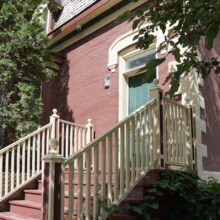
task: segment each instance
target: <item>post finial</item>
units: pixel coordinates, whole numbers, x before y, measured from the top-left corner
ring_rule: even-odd
[[[59,144],[59,141],[57,139],[53,138],[51,139],[50,139],[49,143],[49,147],[50,153],[57,153],[57,148]]]
[[[159,79],[154,79],[153,82],[154,86],[157,87],[158,87],[159,83]]]
[[[57,113],[57,109],[53,109],[52,111],[55,116]]]
[[[88,121],[88,123],[91,123],[92,119],[89,118]]]

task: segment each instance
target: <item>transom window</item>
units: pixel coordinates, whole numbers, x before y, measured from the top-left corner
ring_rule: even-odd
[[[139,54],[131,57],[125,60],[125,70],[126,72],[143,66],[147,64],[151,59],[155,58],[155,54],[156,50],[155,48],[150,50],[149,50],[145,52]]]

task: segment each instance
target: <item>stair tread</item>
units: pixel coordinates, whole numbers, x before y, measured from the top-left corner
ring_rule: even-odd
[[[35,194],[40,194],[43,192],[41,190],[37,189],[28,189],[23,191],[26,193]],[[64,195],[67,196],[69,195],[68,191],[64,191]],[[74,193],[74,196],[78,196],[78,193]],[[83,192],[83,196],[86,196],[85,192],[84,194]],[[20,201],[22,200],[17,200]],[[92,195],[91,196],[92,198]]]
[[[14,200],[9,202],[10,204],[11,205],[15,205],[29,207],[37,209],[41,209],[41,203],[27,200]]]
[[[1,219],[10,220],[40,220],[37,218],[29,218],[31,217],[21,215],[16,213],[10,212],[2,212],[1,214],[0,212],[0,217]]]

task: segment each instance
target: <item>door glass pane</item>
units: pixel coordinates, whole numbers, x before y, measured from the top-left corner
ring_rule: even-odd
[[[149,90],[154,86],[153,81],[156,77],[156,74],[152,76],[147,80],[144,80],[144,73],[131,77],[129,77],[129,114],[130,114],[137,109],[150,100]]]
[[[155,58],[155,53],[156,49],[154,47],[154,49],[147,51],[132,57],[125,60],[125,71],[129,71],[136,68],[140,67],[148,63],[151,59]]]

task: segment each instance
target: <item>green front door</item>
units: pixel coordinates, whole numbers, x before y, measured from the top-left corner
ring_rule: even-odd
[[[156,76],[155,75],[146,81],[145,79],[144,81],[144,74],[140,74],[135,76],[129,77],[129,108],[128,110],[129,114],[130,114],[143,105],[150,100],[150,93],[149,95],[150,88],[154,87],[153,86],[153,80]]]

